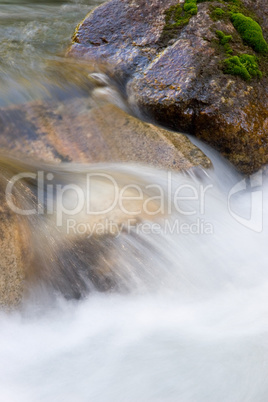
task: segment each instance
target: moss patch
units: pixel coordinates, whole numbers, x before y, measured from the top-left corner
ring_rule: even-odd
[[[259,24],[251,18],[244,15],[240,13],[235,13],[231,15],[231,20],[235,28],[241,36],[244,42],[253,48],[256,52],[264,54],[268,53],[268,45],[263,36],[262,30]]]
[[[256,56],[252,55],[245,54],[241,54],[226,58],[223,62],[223,71],[225,74],[229,74],[233,75],[238,76],[247,81],[251,80],[253,78],[261,78],[262,76]],[[225,54],[229,56],[233,54],[233,51],[229,43],[233,40],[231,35],[227,35],[223,32],[218,30],[216,33],[219,39],[219,44],[224,48]]]
[[[179,29],[185,25],[189,22],[189,17],[185,15],[184,14],[183,10],[180,4],[176,4],[178,5],[171,6],[168,10],[165,11],[165,25],[163,31],[162,37],[167,41],[175,37],[178,33]]]
[[[213,9],[211,13],[211,18],[215,21],[221,19],[222,19],[227,16],[227,15],[226,11],[221,8],[217,7]]]
[[[179,4],[171,6],[170,8],[165,11],[165,24],[161,38],[159,44],[164,47],[168,44],[168,41],[176,37],[182,28],[189,23],[189,21],[193,15],[197,14],[197,0],[186,0],[183,7]]]
[[[232,48],[231,47],[229,42],[232,41],[232,36],[230,35],[225,35],[222,31],[218,30],[216,33],[219,39],[220,44],[224,47],[225,52],[228,54],[232,54],[233,52]]]
[[[259,60],[253,55],[244,54],[240,55],[236,55],[226,58],[223,62],[223,71],[226,73],[239,76],[246,81],[256,77],[261,78],[263,73],[260,71],[259,62],[263,71],[265,71],[266,62],[263,59],[267,58],[268,50],[268,45],[264,39],[261,27],[254,19],[256,16],[242,4],[240,0],[219,0],[222,4],[222,8],[211,6],[211,16],[212,20],[225,19],[230,20],[233,24],[236,30],[245,44],[249,45],[254,51],[261,54],[262,58]],[[231,46],[232,37],[223,33],[222,31],[215,31],[219,39],[219,44],[223,47],[225,55],[228,56],[232,55],[234,52]]]
[[[179,4],[171,6],[168,10],[165,11],[165,20],[166,26],[172,26],[172,27],[178,23],[180,19],[182,11],[182,7]]]
[[[183,7],[179,4],[171,6],[170,8],[165,11],[165,24],[164,31],[173,30],[181,27],[187,24],[192,16],[197,14],[197,0],[186,0],[183,6]]]
[[[239,76],[243,79],[247,81],[255,77],[261,78],[262,74],[259,68],[257,60],[255,56],[246,54],[243,54],[239,56],[233,56],[229,58],[224,60],[223,65],[223,70],[225,74],[229,74]]]
[[[233,39],[231,35],[227,35],[221,31],[215,31],[218,38],[220,47],[224,52],[226,59],[222,62],[224,73],[236,75],[246,80],[249,80],[256,77],[261,78],[262,74],[259,67],[259,62],[263,71],[265,71],[266,62],[268,57],[268,45],[263,36],[262,29],[255,19],[256,17],[253,12],[246,8],[240,0],[218,0],[217,3],[222,3],[215,6],[212,3],[210,7],[211,13],[211,18],[215,21],[221,19],[232,22],[235,28],[245,44],[251,46],[254,51],[261,54],[263,56],[258,60],[254,55],[242,54],[235,55],[231,45]],[[197,3],[212,2],[216,0],[185,0],[183,7],[179,3],[171,7],[165,11],[165,24],[162,35],[159,42],[160,47],[166,47],[171,39],[178,38],[179,31],[188,24],[192,16],[198,13]]]
[[[185,0],[184,6],[183,8],[186,13],[190,16],[196,15],[198,11],[197,6],[197,0]]]

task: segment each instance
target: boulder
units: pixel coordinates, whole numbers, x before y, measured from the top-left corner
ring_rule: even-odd
[[[179,4],[177,0],[164,1],[158,0],[111,0],[92,11],[78,27],[74,36],[74,42],[67,55],[105,64],[110,75],[116,79],[127,96],[133,111],[175,130],[191,133],[208,143],[218,150],[235,165],[237,169],[248,175],[255,172],[268,162],[268,66],[267,55],[258,54],[244,42],[229,18],[230,2],[205,1],[198,4],[198,12],[181,25],[175,23],[174,17],[169,21],[169,13]],[[258,58],[259,68],[264,75],[247,80],[238,75],[227,74],[223,67],[226,59],[243,54]],[[242,0],[236,2],[245,15],[250,16],[258,21],[263,29],[264,38],[268,40],[268,12],[266,0]],[[222,44],[216,31],[222,31],[226,36],[231,35],[229,41],[230,49]],[[215,18],[214,10],[222,8],[225,14],[222,18]]]
[[[54,105],[37,102],[8,108],[0,110],[0,149],[19,155],[28,155],[34,158],[48,162],[70,162],[89,163],[112,162],[128,162],[148,164],[159,168],[177,170],[187,170],[196,166],[211,168],[211,162],[185,135],[172,132],[148,123],[143,122],[110,103],[97,107],[91,107],[86,99],[80,99],[64,104],[60,103]]]
[[[98,163],[105,162],[135,162],[173,170],[187,170],[197,166],[204,168],[211,168],[211,162],[187,137],[138,120],[111,103],[99,107],[91,105],[92,99],[81,98],[64,103],[55,103],[35,102],[24,105],[14,106],[0,110],[0,307],[14,307],[19,303],[29,283],[45,283],[68,297],[81,297],[88,292],[88,283],[83,278],[88,278],[94,286],[103,291],[120,287],[120,279],[125,273],[119,274],[120,262],[116,262],[117,246],[123,240],[117,238],[118,233],[112,231],[113,227],[103,234],[101,239],[94,233],[87,233],[83,236],[67,235],[64,227],[59,230],[52,217],[45,219],[17,215],[11,211],[6,202],[5,191],[8,181],[13,176],[21,172],[52,171],[59,181],[67,180],[65,170],[61,171],[60,162]],[[20,181],[18,187],[14,189],[14,201],[16,205],[25,202],[32,202],[37,205],[35,187],[26,181]],[[119,210],[114,209],[109,215],[99,216],[89,222],[92,227],[102,219],[112,221],[121,227],[126,220],[137,217],[125,215]],[[101,204],[111,197],[109,186],[104,192],[105,184],[102,184],[102,199],[96,198],[95,203]],[[84,215],[80,218],[82,223],[88,218]],[[131,247],[126,239],[124,247]],[[151,220],[150,216],[138,218]],[[71,165],[67,168],[72,171]]]
[[[161,36],[165,23],[165,9],[177,3],[177,0],[149,0],[136,0],[132,1],[120,0],[113,0],[94,9],[77,28],[73,37],[73,44],[69,52],[69,56],[88,59],[104,65],[109,63],[110,73],[123,83],[137,71],[142,71],[156,56],[158,48],[157,44]]]

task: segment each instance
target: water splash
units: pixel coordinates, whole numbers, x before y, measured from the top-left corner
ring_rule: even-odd
[[[150,223],[146,217],[140,222],[152,224],[158,221],[163,229],[164,220],[191,225],[201,218],[213,226],[213,234],[162,231],[158,233],[131,230],[117,237],[101,236],[82,251],[90,256],[87,263],[98,256],[98,267],[108,266],[116,274],[113,278],[117,284],[116,292],[101,295],[91,283],[91,294],[82,302],[65,301],[54,293],[53,306],[51,293],[37,286],[30,293],[21,312],[1,316],[0,355],[5,364],[0,370],[1,389],[7,401],[19,401],[63,398],[70,401],[77,400],[178,401],[266,401],[268,393],[267,380],[267,303],[268,275],[265,254],[267,238],[267,208],[264,203],[262,233],[256,233],[235,220],[228,209],[227,201],[229,191],[240,178],[221,162],[217,164],[215,158],[215,172],[201,178],[179,174],[172,175],[173,197],[177,188],[183,184],[198,187],[212,185],[206,193],[204,214],[184,215],[173,208],[170,215],[165,207],[163,216],[156,216]],[[102,166],[74,166],[73,171],[68,164],[61,167],[41,166],[44,171],[53,171],[58,182],[82,182],[84,172],[110,172],[121,185],[132,182],[144,188],[149,183],[159,184],[165,191],[165,202],[168,198],[167,172],[146,167],[116,165]],[[51,263],[53,279],[57,262],[68,261],[63,270],[80,266],[81,258],[77,262],[77,238],[68,242],[63,232],[50,232],[55,220],[36,216],[32,222],[33,247],[43,251],[43,264]],[[240,192],[234,202],[237,213],[244,214],[246,209],[251,207],[251,190]],[[180,201],[180,210],[189,212],[189,200]],[[262,189],[264,200],[268,197],[265,178]],[[199,200],[192,200],[191,208],[200,207]],[[64,243],[70,254],[59,253]],[[69,287],[77,279],[69,277]],[[225,180],[218,180],[217,170]],[[147,191],[146,197],[156,195]],[[51,262],[51,256],[59,256]],[[49,257],[46,261],[44,256],[47,252]]]
[[[145,166],[109,165],[86,166],[63,164],[58,166],[0,155],[0,189],[5,189],[15,175],[27,172],[33,175],[44,174],[45,187],[40,199],[37,176],[25,177],[17,181],[12,190],[12,200],[18,208],[39,210],[39,214],[20,216],[21,224],[27,234],[28,256],[26,271],[27,290],[21,308],[15,312],[0,312],[0,380],[1,398],[8,402],[41,401],[122,401],[239,402],[243,401],[266,402],[268,397],[267,372],[267,304],[268,277],[266,257],[267,239],[267,182],[261,171],[258,177],[258,186],[235,173],[216,153],[198,142],[213,161],[214,171],[207,172],[199,171],[182,174],[169,173]],[[11,15],[9,6],[1,4],[0,82],[2,86],[1,106],[39,98],[60,98],[92,94],[96,102],[109,100],[126,106],[101,71],[88,77],[95,70],[83,64],[64,60],[59,54],[68,43],[74,26],[88,11],[88,5],[80,1],[67,4],[34,5],[34,9],[21,1],[20,6],[14,2]],[[134,187],[125,194],[136,199],[129,204],[132,225],[128,225],[128,215],[117,205],[97,219],[82,209],[71,217],[63,214],[62,226],[58,224],[60,210],[76,208],[76,193],[56,191],[57,185],[62,189],[70,184],[78,186],[84,195],[88,192],[86,176],[95,173],[90,193],[94,207],[103,207],[114,194],[114,187],[99,174],[111,175],[121,190],[130,183],[141,188],[143,199],[139,201]],[[176,191],[183,187],[177,207],[174,202]],[[105,219],[117,225],[115,230],[104,226]],[[68,234],[68,218],[76,220]],[[144,204],[150,199],[149,213],[144,210]],[[137,209],[142,208],[143,214],[133,215]],[[50,42],[59,39],[53,50]],[[104,231],[97,233],[98,222]],[[240,188],[229,197],[240,182]]]

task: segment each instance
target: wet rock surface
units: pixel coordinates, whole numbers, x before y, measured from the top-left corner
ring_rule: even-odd
[[[210,168],[211,162],[187,137],[138,120],[114,105],[108,103],[99,107],[90,105],[90,100],[81,98],[65,103],[54,103],[37,102],[0,109],[0,271],[0,307],[14,307],[19,303],[29,284],[43,283],[70,299],[84,296],[89,290],[89,284],[101,291],[117,289],[120,285],[120,278],[126,274],[120,269],[116,254],[116,248],[120,241],[114,233],[108,232],[100,236],[91,233],[91,238],[78,236],[69,238],[65,233],[61,233],[62,241],[55,243],[60,233],[53,222],[43,221],[37,217],[22,217],[12,212],[6,201],[5,191],[9,178],[21,172],[36,172],[40,169],[50,169],[43,162],[52,162],[51,168],[59,166],[61,162],[95,163],[108,162],[135,162],[178,171],[191,169],[195,166]],[[28,182],[20,181],[18,186],[14,191],[14,202],[29,202],[37,206],[36,191]],[[103,220],[109,219],[121,226],[130,216],[123,216],[121,211],[113,210],[111,215],[102,217]],[[106,249],[107,244],[113,252]],[[14,155],[15,159],[10,158],[9,155]],[[97,216],[96,223],[101,218]]]
[[[268,31],[267,33],[268,27],[268,3],[264,0],[243,0],[244,5],[247,7],[248,7],[254,11],[260,20],[261,22],[261,24],[265,31],[264,32],[267,40],[268,35]]]
[[[11,211],[6,202],[5,195],[5,188],[6,182],[2,179],[0,179],[0,258],[0,309],[13,307],[18,305],[22,297],[26,267],[30,257],[27,253],[26,229],[21,224],[18,217],[13,213]]]
[[[87,104],[87,99],[82,99],[66,104],[57,104],[53,107],[42,102],[23,105],[0,110],[0,148],[16,154],[28,155],[36,159],[41,159],[45,161],[89,163],[110,162],[129,162],[147,164],[165,169],[186,170],[195,166],[206,168],[211,167],[211,162],[186,136],[169,131],[148,123],[143,122],[133,117],[116,106],[111,104],[106,104],[100,107],[92,107]]]
[[[157,53],[157,44],[160,39],[165,23],[165,9],[177,3],[177,0],[149,0],[128,1],[114,0],[100,6],[91,12],[76,30],[73,40],[74,42],[70,50],[69,55],[73,57],[80,57],[98,62],[109,63],[110,73],[116,76],[121,82],[131,77],[134,72],[138,71],[142,72],[143,68],[147,66],[149,62],[153,60]]]
[[[165,37],[165,12],[178,1],[165,1],[111,0],[90,13],[76,31],[73,45],[68,54],[72,56],[107,63],[110,74],[117,78],[128,98],[132,108],[170,128],[191,133],[208,143],[218,150],[242,172],[249,175],[268,163],[268,67],[267,56],[258,56],[263,75],[261,79],[255,78],[248,82],[237,76],[223,73],[222,64],[227,57],[224,48],[220,46],[216,31],[219,30],[232,37],[231,46],[234,54],[244,54],[255,55],[254,51],[244,43],[229,18],[214,20],[211,15],[213,7],[221,7],[223,3],[213,2],[198,3],[198,13],[191,18],[189,22],[170,37]],[[253,1],[243,0],[242,4],[256,17],[263,29],[264,38],[268,39],[267,22],[267,7],[266,0]]]

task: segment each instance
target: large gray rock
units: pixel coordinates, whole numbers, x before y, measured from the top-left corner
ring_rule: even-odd
[[[189,132],[204,140],[217,149],[241,171],[247,174],[253,173],[268,162],[268,81],[266,73],[268,69],[267,57],[261,55],[260,66],[264,73],[263,79],[254,79],[248,82],[237,76],[224,74],[220,65],[227,56],[219,42],[215,31],[220,30],[234,37],[231,44],[234,54],[245,53],[255,55],[254,51],[245,45],[228,18],[216,21],[211,18],[211,8],[225,4],[216,2],[205,2],[198,5],[198,14],[192,17],[187,25],[167,35],[165,27],[165,13],[171,5],[177,5],[178,1],[169,1],[111,0],[93,11],[78,28],[74,37],[74,43],[68,55],[88,59],[107,65],[107,69],[120,83],[133,109],[156,120],[160,123],[177,130]],[[243,4],[256,14],[264,30],[264,37],[268,38],[267,24],[268,12],[266,0],[242,0]]]
[[[113,0],[93,10],[77,28],[73,38],[73,44],[69,53],[70,56],[94,60],[99,63],[109,64],[110,72],[123,81],[129,78],[137,70],[141,72],[156,55],[158,49],[158,45],[165,23],[165,9],[177,3],[177,0],[138,0],[131,1],[121,0]]]

